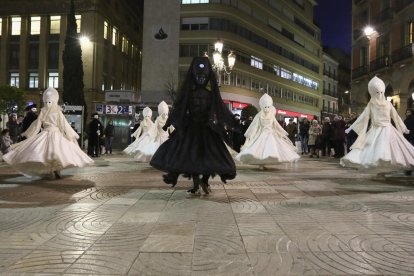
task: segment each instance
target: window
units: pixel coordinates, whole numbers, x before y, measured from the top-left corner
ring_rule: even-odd
[[[122,46],[121,44],[122,52],[126,53],[124,52],[126,52],[127,42],[126,38],[123,36],[122,37]]]
[[[10,73],[10,83],[9,81],[10,86],[11,86],[19,87],[19,73]]]
[[[58,68],[59,60],[59,43],[49,43],[48,50],[48,68],[51,69],[56,69]]]
[[[196,4],[209,3],[209,0],[182,0],[181,3],[184,4]]]
[[[30,18],[30,34],[33,35],[39,35],[40,33],[40,27],[41,17],[39,16],[34,16]]]
[[[77,26],[77,33],[80,33],[81,29],[81,15],[75,15],[75,18]]]
[[[29,69],[38,69],[39,63],[39,44],[37,43],[31,43],[29,44],[28,55],[28,65]]]
[[[255,67],[259,69],[263,69],[263,60],[259,58],[252,56],[251,57],[251,66]]]
[[[50,16],[50,34],[59,34],[60,32],[60,22],[61,16]]]
[[[48,87],[58,88],[59,74],[60,73],[54,72],[49,72],[48,79]]]
[[[109,26],[107,21],[104,21],[104,39],[108,39],[108,32]]]
[[[114,46],[118,44],[117,43],[118,30],[114,27],[112,31],[112,43]]]
[[[2,34],[2,19],[0,16],[0,37]]]
[[[21,17],[12,17],[12,22],[11,29],[12,27],[11,34],[12,35],[20,35],[21,31]]]
[[[10,47],[10,68],[14,69],[18,69],[19,67],[20,49],[19,44],[11,44]]]
[[[38,73],[32,72],[30,72],[29,75],[29,88],[36,88],[40,87],[38,85],[39,77]]]
[[[289,71],[283,68],[281,70],[281,77],[287,79],[292,79],[292,73]]]

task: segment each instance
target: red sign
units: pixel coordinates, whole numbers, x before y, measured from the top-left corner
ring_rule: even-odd
[[[277,109],[276,113],[281,115],[294,117],[305,118],[312,119],[315,117],[312,115],[306,114],[295,112],[285,110]]]
[[[232,106],[233,108],[242,109],[247,106],[249,105],[245,103],[236,102],[232,102]]]

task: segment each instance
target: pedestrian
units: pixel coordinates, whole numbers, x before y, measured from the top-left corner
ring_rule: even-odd
[[[25,115],[23,119],[22,124],[21,131],[24,132],[29,128],[32,122],[36,120],[38,116],[37,113],[37,108],[36,104],[31,104],[25,108]]]
[[[267,94],[265,94],[260,98],[259,103],[261,110],[254,118],[250,126],[245,133],[246,141],[236,159],[246,164],[252,164],[259,165],[259,169],[261,170],[265,169],[265,165],[282,163],[283,162],[294,162],[300,158],[296,152],[296,148],[288,136],[288,132],[284,130],[275,118],[276,111],[273,105],[273,99]],[[291,126],[296,127],[292,122]]]
[[[322,126],[321,142],[322,156],[328,156],[328,158],[331,154],[331,150],[333,147],[333,140],[332,142],[333,134],[333,129],[329,117],[325,117],[324,122]]]
[[[345,152],[345,135],[346,124],[341,115],[334,117],[334,122],[332,123],[333,133],[334,138],[333,138],[335,154],[334,157],[336,158],[340,158],[344,156]]]
[[[405,138],[410,142],[410,144],[414,146],[414,116],[413,109],[407,109],[406,112],[406,118],[404,121],[404,123],[409,131],[409,133],[408,134],[404,134]],[[408,170],[404,173],[408,176],[412,175],[412,170]]]
[[[358,118],[346,131],[348,134],[352,128],[358,135],[356,142],[351,147],[351,151],[341,159],[340,164],[346,166],[369,169],[380,173],[384,173],[395,169],[402,170],[411,170],[414,166],[414,147],[404,138],[403,133],[409,134],[410,132],[400,117],[392,104],[386,100],[384,95],[385,89],[385,84],[381,79],[375,76],[368,82],[368,89],[371,99],[361,115]],[[368,122],[371,121],[371,126],[367,133]],[[394,123],[395,127],[391,124],[391,118]]]
[[[111,118],[108,122],[108,124],[105,128],[104,132],[105,140],[105,154],[112,154],[113,143],[115,130],[112,119]]]
[[[299,135],[301,143],[302,155],[308,153],[309,153],[308,143],[309,135],[310,122],[309,121],[307,118],[304,118],[302,122],[299,125]]]
[[[234,127],[234,117],[222,100],[216,78],[208,57],[194,57],[182,85],[179,96],[173,106],[172,113],[164,127],[165,131],[171,124],[176,129],[170,136],[158,149],[151,160],[150,165],[167,173],[164,177],[164,182],[175,186],[179,175],[182,174],[193,179],[193,187],[188,192],[192,194],[198,194],[200,185],[205,194],[209,193],[208,178],[218,174],[223,182],[236,177],[236,168],[232,157],[226,147],[225,142],[229,143],[226,130]]]
[[[296,141],[296,136],[298,132],[297,126],[292,117],[291,119],[290,117],[289,122],[285,127],[286,132],[288,133],[288,137],[291,141],[294,146]]]
[[[232,143],[234,151],[239,152],[242,145],[244,144],[245,140],[242,123],[240,119],[240,115],[238,114],[234,114],[235,121],[234,126],[232,130]]]
[[[162,101],[158,106],[158,116],[155,121],[153,126],[143,135],[149,136],[149,142],[141,146],[136,152],[134,158],[141,162],[149,162],[154,154],[162,143],[163,143],[167,140],[169,136],[168,131],[164,130],[163,128],[166,123],[168,118],[169,108],[165,101]],[[173,127],[170,127],[171,132],[172,131]]]
[[[88,126],[88,155],[94,157],[99,157],[100,153],[101,153],[101,137],[103,134],[103,128],[102,123],[99,119],[99,117],[98,113],[93,113],[92,115],[92,119]]]
[[[1,133],[1,140],[0,138],[1,146],[1,151],[3,155],[9,152],[12,144],[13,144],[13,142],[9,134],[9,130],[7,129],[3,129]]]
[[[145,147],[145,145],[151,142],[151,138],[150,135],[146,135],[150,129],[154,126],[154,122],[152,120],[152,111],[148,106],[144,108],[143,113],[144,118],[143,119],[138,128],[132,135],[130,136],[135,138],[135,141],[133,142],[122,151],[125,153],[131,155],[135,155]]]
[[[19,125],[17,121],[17,115],[18,114],[14,113],[9,117],[9,119],[6,124],[6,128],[9,129],[9,133],[10,137],[13,142],[13,143],[17,143],[20,135],[20,130]]]
[[[313,157],[315,154],[318,159],[319,157],[319,151],[321,147],[322,133],[322,129],[317,120],[313,119],[312,124],[309,129],[309,136],[308,145],[310,149],[310,156],[308,157]]]
[[[37,176],[47,174],[51,174],[56,178],[60,178],[60,170],[71,167],[82,167],[93,164],[93,160],[88,157],[80,148],[77,141],[79,135],[71,128],[64,115],[61,108],[58,106],[59,94],[55,89],[50,87],[43,94],[43,101],[45,106],[42,108],[38,117],[22,135],[28,138],[15,145],[3,158],[6,162],[18,171],[27,176]]]

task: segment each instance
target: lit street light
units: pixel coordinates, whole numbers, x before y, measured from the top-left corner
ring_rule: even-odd
[[[213,62],[212,66],[216,73],[218,81],[218,84],[220,87],[221,83],[221,76],[222,72],[227,73],[225,74],[230,75],[235,64],[236,59],[236,55],[231,50],[227,57],[228,66],[225,65],[224,59],[222,55],[222,51],[224,46],[222,41],[218,40],[219,41],[216,41],[214,45],[214,49],[215,49],[212,55],[213,57]],[[208,57],[207,51],[204,56]]]

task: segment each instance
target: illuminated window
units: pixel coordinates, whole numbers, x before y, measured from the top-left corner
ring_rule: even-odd
[[[0,18],[0,37],[2,34],[2,18]]]
[[[263,69],[263,60],[253,56],[251,56],[251,66],[255,67],[259,69]]]
[[[75,15],[75,18],[77,26],[77,33],[80,33],[81,29],[81,15]]]
[[[12,27],[11,34],[12,35],[20,35],[21,31],[21,18],[19,17],[12,17],[12,22],[11,29]]]
[[[58,88],[59,74],[60,73],[54,72],[49,72],[48,79],[48,87]]]
[[[60,22],[61,16],[50,16],[50,34],[59,34],[60,32]]]
[[[107,21],[104,21],[104,39],[108,39],[108,32],[109,26]]]
[[[29,88],[38,88],[38,85],[39,77],[38,73],[31,72],[30,74],[29,72]]]
[[[117,45],[118,31],[115,27],[114,27],[112,31],[112,43],[113,45]]]
[[[39,35],[40,33],[40,27],[41,17],[37,16],[30,18],[30,34],[33,35]]]
[[[286,79],[290,79],[288,80],[292,79],[292,72],[289,71],[283,68],[281,70],[281,77]]]
[[[126,40],[126,39],[123,35],[122,38],[122,47],[121,45],[122,49],[122,52],[125,52]]]
[[[9,82],[10,86],[20,87],[19,86],[19,73],[10,73],[10,84]]]
[[[181,3],[184,4],[196,4],[209,3],[209,0],[182,0]]]

